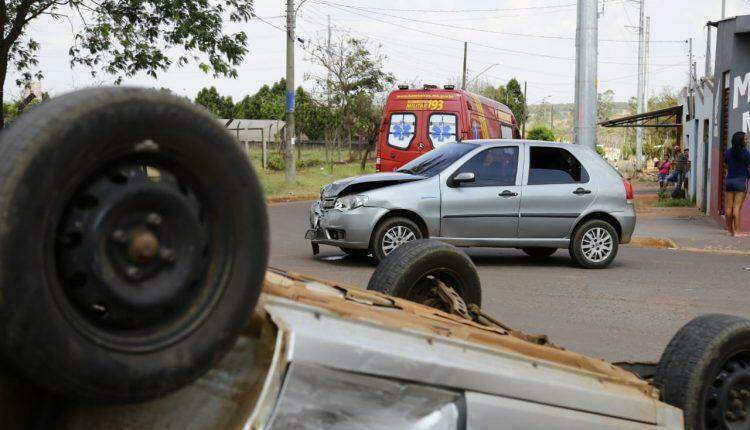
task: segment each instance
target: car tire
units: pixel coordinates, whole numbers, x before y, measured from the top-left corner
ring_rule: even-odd
[[[570,255],[574,262],[581,267],[589,269],[603,269],[610,265],[617,255],[619,247],[619,237],[612,225],[605,221],[594,219],[585,222],[576,228],[573,234],[570,245],[569,250]],[[601,255],[605,252],[609,252],[605,255]]]
[[[343,247],[340,247],[340,250],[346,254],[353,257],[364,257],[368,255],[369,255],[370,251],[366,249],[359,249]]]
[[[655,375],[655,385],[661,389],[662,400],[683,410],[685,428],[694,430],[718,428],[734,428],[745,421],[750,410],[750,320],[730,315],[710,314],[695,318],[682,327],[673,337],[660,358]]]
[[[233,138],[210,113],[181,98],[155,91],[132,88],[95,88],[71,93],[48,100],[19,117],[0,135],[0,263],[0,359],[10,370],[52,394],[101,403],[124,403],[142,401],[174,391],[201,376],[229,350],[248,321],[259,296],[267,265],[269,242],[265,200],[257,177]]]
[[[391,252],[399,247],[399,239],[401,244],[414,240],[422,239],[422,233],[418,225],[410,219],[403,217],[389,217],[378,224],[372,236],[370,250],[377,261],[381,261]],[[396,245],[389,250],[390,245]]]
[[[557,248],[547,247],[528,247],[520,249],[530,257],[537,259],[545,258],[550,256],[554,254],[557,250]]]
[[[410,242],[400,246],[393,251],[380,263],[370,279],[367,289],[429,305],[434,302],[435,297],[426,290],[434,285],[428,281],[431,277],[439,279],[455,290],[467,305],[474,304],[481,307],[481,283],[475,265],[465,253],[454,246],[435,240],[423,239]]]

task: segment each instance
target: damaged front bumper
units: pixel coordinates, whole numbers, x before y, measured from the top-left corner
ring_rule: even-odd
[[[318,200],[313,203],[310,209],[310,227],[304,237],[314,245],[322,244],[354,249],[368,250],[373,229],[378,220],[388,211],[384,208],[363,206],[347,211],[341,211],[331,208],[323,208],[322,200]]]

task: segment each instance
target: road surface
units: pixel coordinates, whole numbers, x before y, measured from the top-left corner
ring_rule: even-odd
[[[610,268],[603,270],[585,270],[573,266],[566,250],[560,250],[550,258],[541,262],[530,261],[521,251],[496,249],[467,249],[468,253],[477,266],[483,287],[483,309],[512,327],[533,333],[546,333],[553,342],[568,349],[611,360],[657,360],[666,344],[679,327],[693,317],[705,313],[726,313],[750,317],[750,257],[744,256],[637,248],[624,246]],[[271,265],[289,270],[364,288],[376,265],[371,257],[357,258],[346,256],[336,248],[321,245],[321,254],[313,258],[309,244],[303,237],[307,228],[309,201],[269,205],[271,228]]]

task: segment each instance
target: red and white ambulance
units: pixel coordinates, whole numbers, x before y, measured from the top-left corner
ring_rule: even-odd
[[[459,142],[470,139],[521,138],[514,115],[508,107],[494,100],[446,85],[441,90],[435,85],[424,85],[423,89],[411,89],[407,86],[401,84],[398,89],[389,94],[385,106],[378,139],[376,170],[384,172],[392,171],[424,153],[444,144]]]

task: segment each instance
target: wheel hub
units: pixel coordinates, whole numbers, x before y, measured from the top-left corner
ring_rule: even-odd
[[[121,166],[96,176],[77,192],[68,208],[58,231],[57,264],[65,296],[88,321],[98,327],[132,330],[146,329],[164,323],[189,308],[206,265],[209,233],[201,218],[201,208],[193,193],[171,172],[137,165]]]
[[[706,429],[750,429],[750,363],[745,357],[734,359],[728,362],[719,372],[708,389],[706,397]]]

